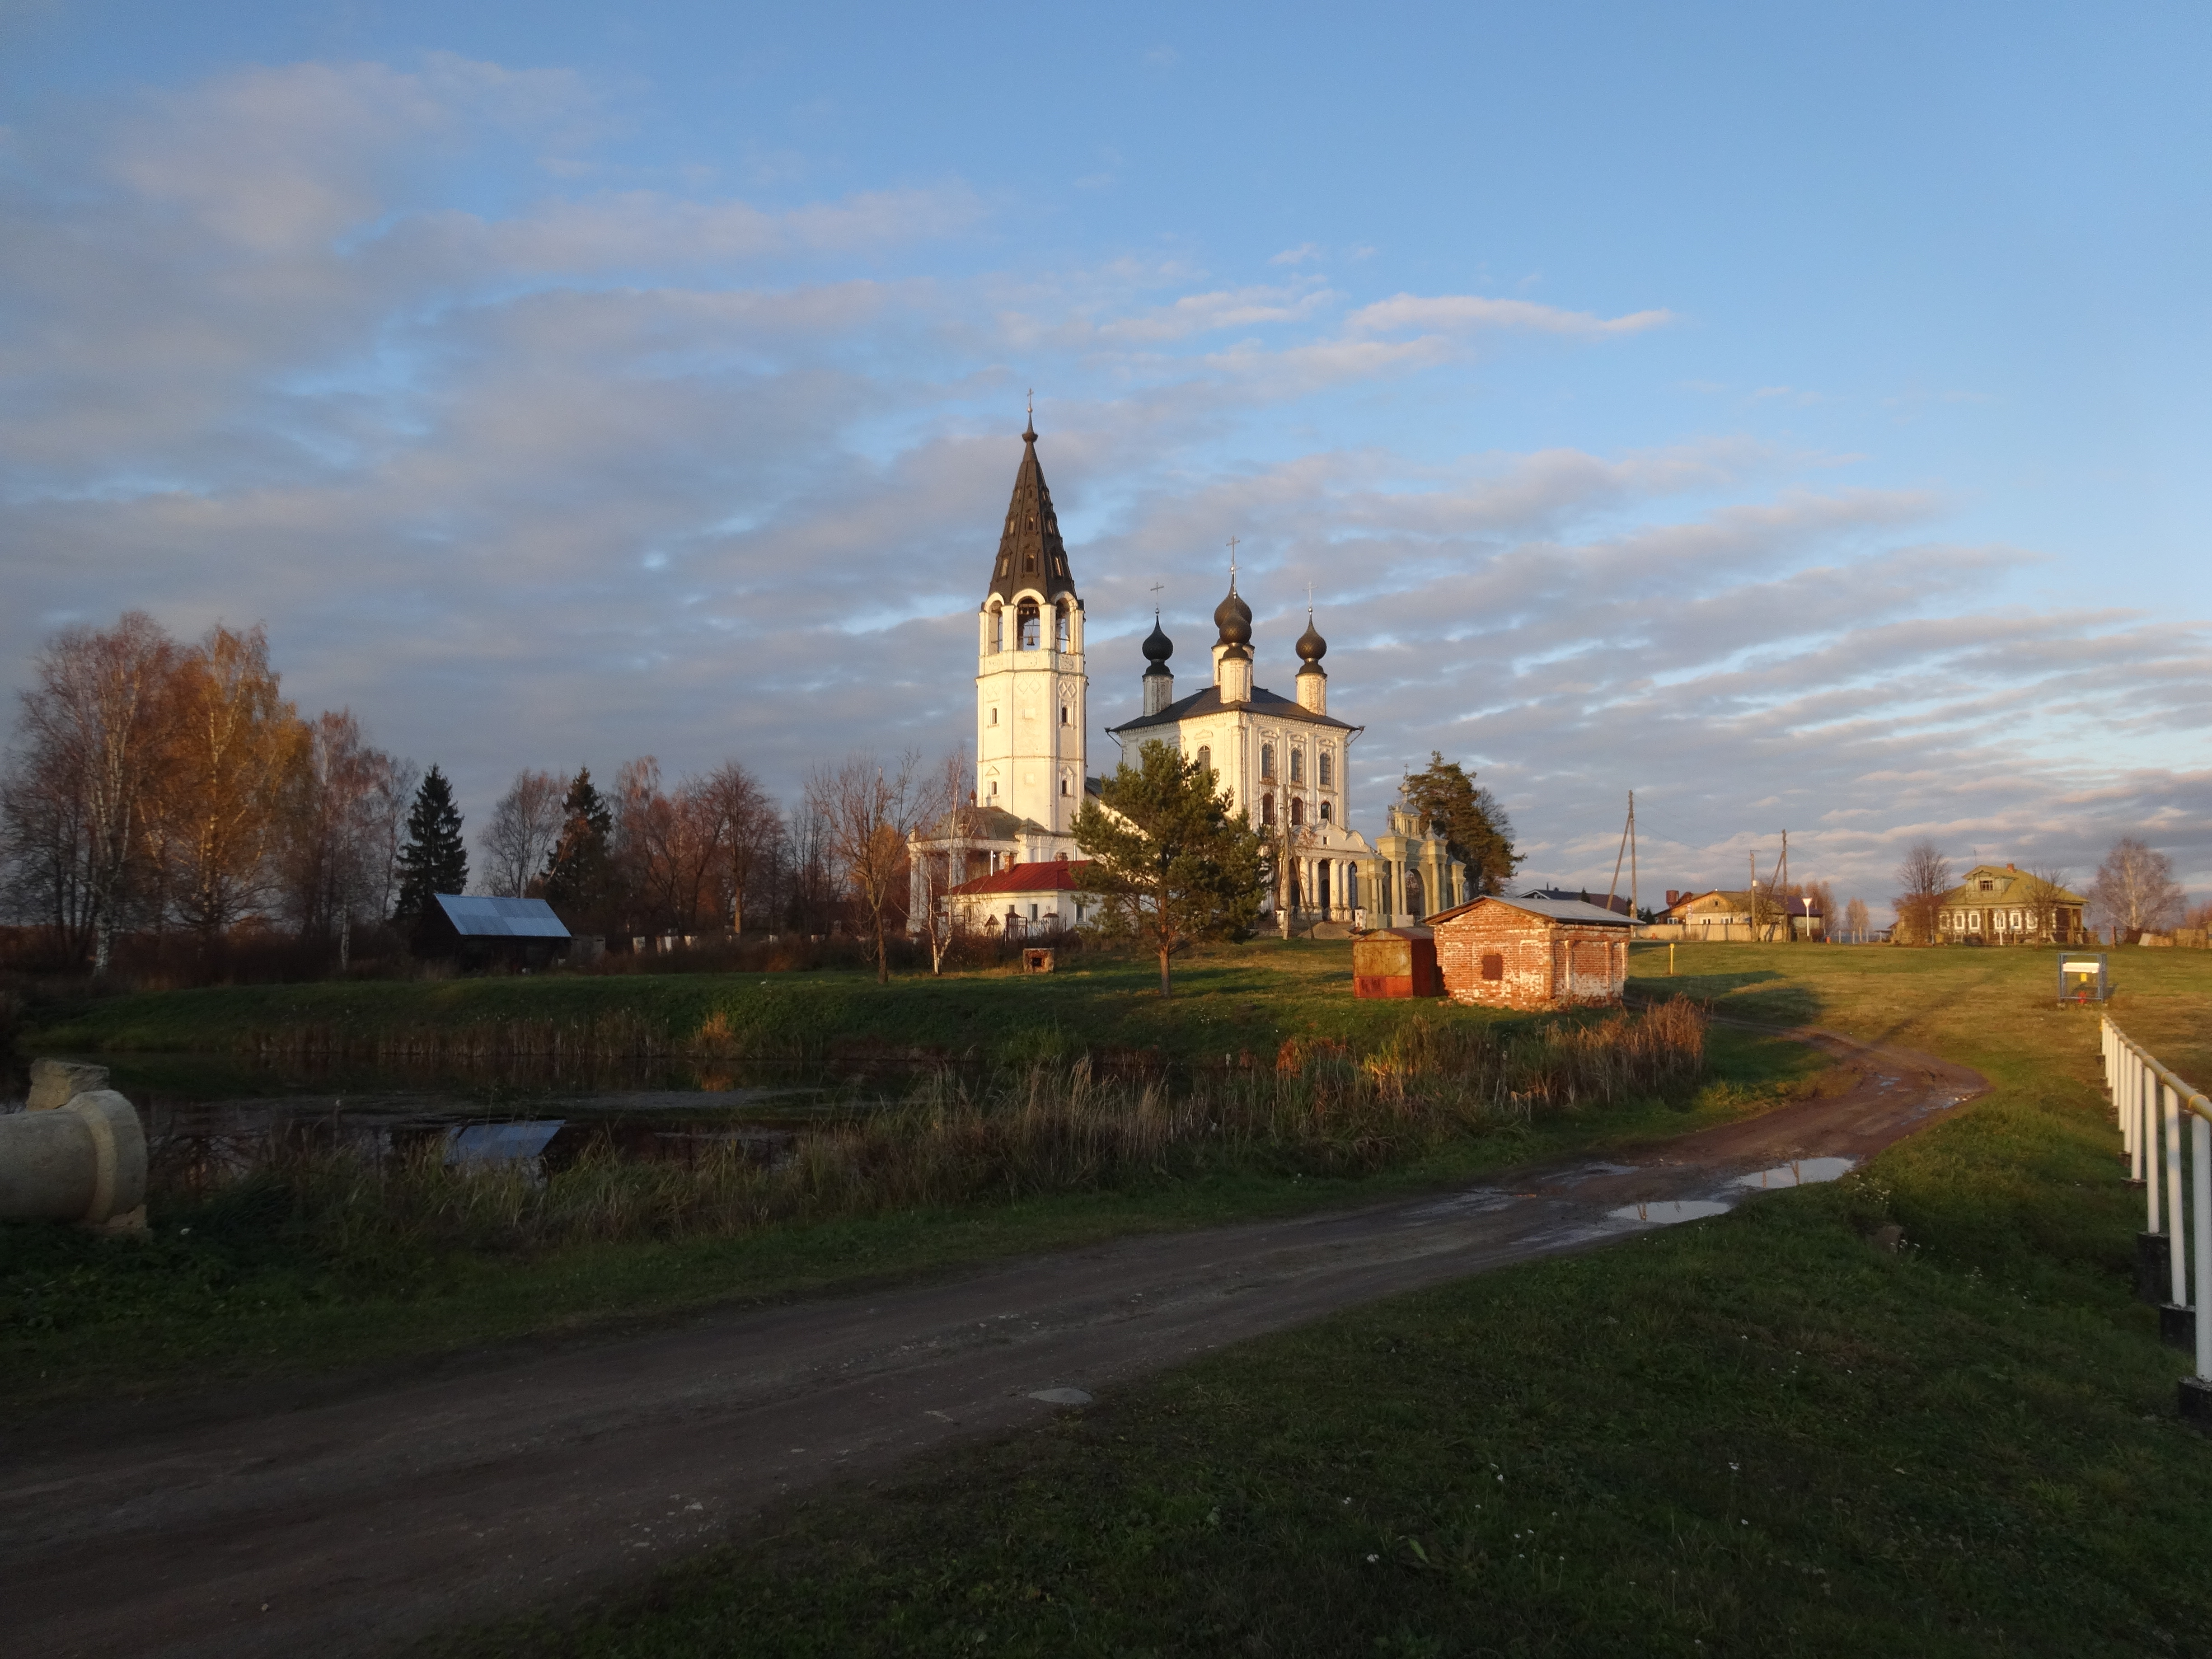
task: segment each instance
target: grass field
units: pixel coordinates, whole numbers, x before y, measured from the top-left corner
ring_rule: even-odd
[[[2120,1182],[2116,1139],[2096,1085],[2095,1017],[2048,1005],[2049,953],[1715,946],[1679,951],[1675,983],[1751,1018],[1817,1023],[1936,1052],[1980,1067],[1993,1091],[1832,1187],[1759,1198],[1733,1213],[1575,1259],[1508,1269],[1236,1348],[1000,1442],[934,1458],[893,1485],[795,1504],[749,1539],[585,1613],[455,1637],[446,1651],[586,1655],[791,1654],[2202,1654],[2212,1646],[2212,1443],[2177,1421],[2172,1382],[2185,1367],[2129,1290],[2139,1197]],[[2212,958],[2148,951],[2119,958],[2117,1018],[2187,1075],[2212,1075]],[[1893,1255],[1868,1241],[1893,1221],[1909,1242]],[[1639,977],[1664,971],[1664,951],[1637,952]]]
[[[894,982],[795,975],[768,988],[830,1042],[904,1027],[926,1033],[951,1009],[1011,1005],[987,1022],[1004,1051],[1048,1072],[1084,1033],[1111,1032],[1164,1048],[1169,1033],[1262,1063],[1220,1072],[1192,1056],[1161,1090],[1180,1101],[1212,1095],[1215,1133],[1101,1161],[1093,1135],[1073,1162],[1041,1168],[1017,1145],[996,1164],[823,1193],[730,1168],[715,1192],[671,1165],[568,1173],[542,1188],[427,1168],[395,1188],[349,1169],[296,1168],[201,1199],[157,1194],[150,1240],[112,1240],[33,1224],[0,1227],[0,1401],[20,1411],[99,1395],[389,1364],[489,1341],[578,1331],[726,1302],[798,1294],[1096,1239],[1370,1200],[1578,1148],[1674,1134],[1758,1110],[1816,1084],[1823,1062],[1802,1047],[1727,1029],[1714,1034],[1702,1079],[1602,1107],[1497,1113],[1432,1089],[1409,1111],[1366,1089],[1309,1097],[1304,1073],[1281,1085],[1273,1061],[1287,1037],[1307,1042],[1317,1076],[1332,1069],[1332,1034],[1368,1055],[1458,1037],[1463,1048],[1497,1037],[1512,1066],[1541,1054],[1547,1022],[1444,1008],[1352,1003],[1343,982],[1345,950],[1294,947],[1202,959],[1168,1006],[1109,966],[1090,975]],[[279,993],[182,993],[98,1006],[124,1034],[195,1030],[221,1051],[244,1029],[266,1032]],[[479,981],[505,1018],[538,1019],[528,1000],[642,989],[690,1018],[761,988],[714,981],[672,1003],[668,981]],[[463,1030],[483,1008],[445,1001],[451,985],[395,988],[451,1011]],[[228,1026],[206,1012],[212,999],[252,1015]],[[921,1125],[921,1152],[942,1140]],[[1085,1012],[1085,983],[1103,1008]]]

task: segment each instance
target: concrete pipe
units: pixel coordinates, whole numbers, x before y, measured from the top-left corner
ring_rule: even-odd
[[[69,1220],[120,1231],[143,1228],[148,1151],[139,1117],[127,1099],[111,1090],[81,1092],[58,1109],[0,1116],[0,1218]]]

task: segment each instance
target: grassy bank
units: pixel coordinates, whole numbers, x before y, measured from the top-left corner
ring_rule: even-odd
[[[1097,1079],[1081,1062],[980,1078],[932,1075],[906,1101],[815,1133],[773,1169],[734,1154],[693,1166],[590,1158],[541,1182],[516,1171],[457,1172],[430,1158],[381,1164],[312,1149],[283,1152],[258,1177],[208,1194],[156,1193],[149,1240],[113,1240],[46,1226],[0,1227],[0,1398],[19,1407],[100,1393],[378,1363],[483,1342],[908,1273],[1103,1237],[1359,1200],[1572,1149],[1671,1134],[1754,1111],[1820,1082],[1820,1062],[1803,1048],[1727,1030],[1701,1053],[1698,1022],[1677,1010],[1557,1025],[1418,1022],[1360,1060],[1327,1042],[1305,1041],[1267,1070],[1204,1072],[1171,1086],[1156,1079]]]
[[[1803,1019],[1930,1050],[1980,1067],[1994,1090],[1834,1187],[1765,1196],[1725,1216],[1572,1260],[1512,1268],[1234,1349],[1005,1441],[934,1459],[883,1491],[841,1492],[784,1510],[768,1534],[585,1613],[456,1638],[447,1651],[606,1655],[1006,1652],[1043,1654],[2203,1653],[2212,1614],[2200,1543],[2212,1521],[2212,1443],[2176,1421],[2172,1381],[2185,1367],[2129,1290],[2138,1196],[2123,1186],[2096,1073],[2094,1017],[2048,1006],[2049,954],[1714,947],[1678,951],[1675,982],[1757,1018]],[[2212,961],[2148,951],[2120,962],[2122,1023],[2188,1074],[2212,1073]],[[1869,1241],[1894,1223],[1909,1242],[1894,1254]],[[1638,952],[1639,975],[1664,969],[1664,952]]]
[[[509,1055],[624,1055],[775,1060],[912,1056],[1007,1065],[1091,1055],[1116,1059],[1151,1055],[1188,1064],[1255,1059],[1268,1064],[1291,1037],[1347,1043],[1361,1053],[1387,1042],[1409,1018],[1443,1017],[1480,1024],[1496,1017],[1411,1003],[1353,1000],[1347,943],[1265,940],[1205,947],[1178,961],[1174,997],[1158,998],[1156,963],[1097,954],[1067,956],[1052,975],[999,971],[876,982],[871,974],[827,970],[804,974],[567,975],[237,987],[118,996],[38,1012],[17,1045],[23,1052],[187,1052],[362,1060],[482,1060]]]

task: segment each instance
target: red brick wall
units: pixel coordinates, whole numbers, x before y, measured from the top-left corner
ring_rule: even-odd
[[[1496,903],[1484,904],[1435,928],[1437,957],[1447,994],[1462,1003],[1524,1009],[1620,1000],[1625,980],[1626,942],[1620,929],[1557,922]],[[1484,977],[1484,957],[1498,957],[1498,978]]]

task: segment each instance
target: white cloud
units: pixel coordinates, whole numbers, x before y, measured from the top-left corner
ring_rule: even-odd
[[[1611,319],[1524,301],[1470,295],[1421,296],[1403,293],[1359,308],[1347,319],[1347,330],[1355,333],[1378,333],[1414,329],[1441,331],[1510,330],[1595,337],[1640,332],[1675,321],[1674,313],[1662,309],[1647,309]]]

